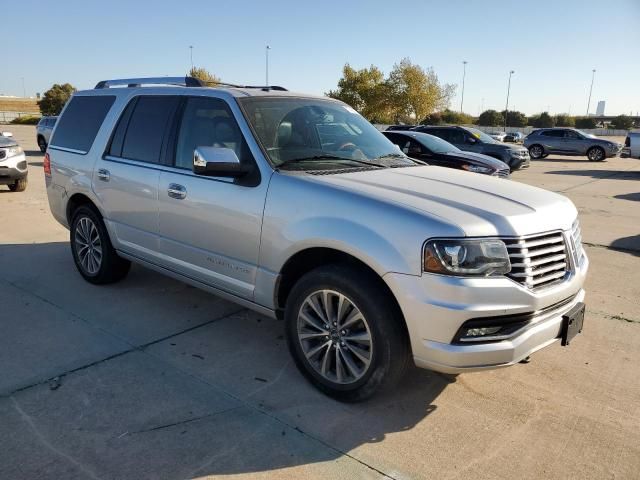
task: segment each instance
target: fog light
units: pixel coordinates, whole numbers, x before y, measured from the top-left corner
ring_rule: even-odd
[[[494,334],[501,330],[500,326],[495,327],[483,327],[471,328],[467,329],[464,336],[467,337],[480,337]]]

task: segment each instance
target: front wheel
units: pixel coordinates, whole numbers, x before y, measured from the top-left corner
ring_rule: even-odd
[[[26,177],[24,177],[24,178],[16,180],[13,184],[9,185],[9,187],[10,191],[15,192],[21,192],[25,190],[26,190],[28,182]]]
[[[587,152],[587,156],[590,161],[602,161],[604,160],[606,155],[604,150],[600,147],[591,147]]]
[[[540,145],[532,145],[529,149],[529,153],[531,158],[534,159],[538,159],[543,158],[544,154],[544,150],[542,146]]]
[[[313,270],[302,277],[293,288],[286,303],[285,320],[288,345],[298,368],[309,381],[326,394],[339,400],[352,402],[365,400],[381,390],[394,386],[407,369],[410,349],[402,318],[393,300],[377,279],[367,272],[350,266],[331,265]]]
[[[70,241],[73,257],[78,270],[85,280],[94,284],[104,284],[116,282],[126,276],[130,267],[130,262],[118,256],[111,243],[108,233],[100,215],[91,207],[84,205],[78,208],[74,213],[70,231]]]

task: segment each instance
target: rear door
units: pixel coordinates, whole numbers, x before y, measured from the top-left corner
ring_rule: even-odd
[[[586,150],[585,145],[585,141],[581,135],[576,132],[572,130],[564,130],[564,135],[563,139],[564,143],[564,149],[563,149],[566,153],[579,154],[583,154]]]
[[[176,127],[175,145],[170,151],[175,152],[173,165],[161,173],[159,186],[159,240],[163,263],[167,268],[206,284],[247,299],[253,299],[258,258],[262,217],[268,182],[259,178],[252,180],[202,176],[192,173],[194,148],[205,146],[213,146],[233,149],[241,162],[255,167],[255,162],[232,108],[224,99],[208,97],[185,97]],[[238,119],[240,114],[236,107]]]
[[[96,165],[93,180],[94,190],[99,198],[104,209],[105,218],[115,235],[114,241],[116,248],[151,262],[158,261],[158,185],[161,166],[165,164],[167,132],[179,101],[179,97],[166,95],[140,95],[131,100],[121,116],[112,137],[105,156],[99,159]]]

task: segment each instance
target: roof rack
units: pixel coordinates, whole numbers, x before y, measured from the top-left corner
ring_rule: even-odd
[[[94,89],[103,89],[115,86],[139,87],[143,85],[167,85],[191,87],[221,86],[226,87],[249,89],[260,89],[264,91],[274,90],[279,91],[287,91],[286,88],[279,86],[252,86],[232,84],[223,82],[214,82],[204,81],[194,77],[186,76],[184,77],[156,77],[136,78],[122,79],[104,80],[97,83]]]

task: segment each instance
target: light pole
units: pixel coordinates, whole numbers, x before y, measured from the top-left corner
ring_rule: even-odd
[[[513,73],[516,73],[512,69],[509,73],[508,85],[506,102],[505,115],[505,133],[507,128],[508,108],[509,101],[510,87],[511,77]]]
[[[463,70],[462,89],[461,102],[460,113],[463,113],[463,107],[464,95],[465,83],[466,69],[467,61],[463,61]]]
[[[266,45],[265,52],[265,59],[266,63],[265,68],[265,73],[266,79],[265,86],[269,86],[269,50],[272,48],[268,45]]]
[[[592,72],[592,77],[588,100],[586,116],[590,115],[589,114],[590,103],[592,92],[592,91],[596,69],[593,69]]]

